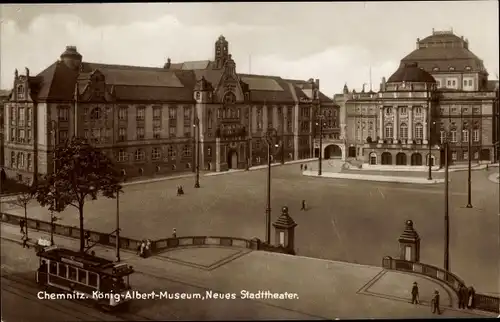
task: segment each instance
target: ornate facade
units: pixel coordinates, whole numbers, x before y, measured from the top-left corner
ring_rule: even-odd
[[[319,80],[288,80],[275,76],[240,74],[236,73],[236,65],[229,53],[229,44],[222,35],[215,44],[215,60],[174,63],[169,58],[163,67],[156,68],[85,63],[75,47],[68,46],[60,59],[36,76],[30,76],[28,68],[24,76],[15,73],[13,90],[5,111],[5,169],[8,175],[31,180],[35,174],[51,172],[53,168],[52,147],[74,135],[85,137],[114,159],[127,177],[158,175],[184,171],[195,171],[196,151],[199,146],[201,170],[222,171],[232,168],[243,168],[266,163],[268,157],[264,136],[269,127],[276,129],[278,148],[274,149],[271,156],[276,162],[310,158],[312,150],[314,115],[323,109],[333,109],[335,103],[319,91]],[[330,121],[333,127],[338,121]]]
[[[495,158],[495,142],[497,142],[498,82],[487,81],[488,74],[479,58],[469,51],[468,41],[448,31],[441,32],[433,31],[432,35],[422,40],[417,39],[417,49],[403,59],[399,68],[387,81],[383,79],[378,93],[358,93],[351,91],[345,85],[343,94],[336,95],[335,99],[343,111],[341,121],[344,125],[343,130],[348,146],[348,156],[361,160],[369,167],[384,165],[411,166],[428,165],[429,159],[433,165],[439,166],[444,160],[442,145],[445,139],[450,143],[450,162],[467,161],[469,156],[469,140],[471,140],[471,156],[475,162],[492,162]]]

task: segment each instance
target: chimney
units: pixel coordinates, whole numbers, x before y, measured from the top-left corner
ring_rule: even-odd
[[[18,71],[19,70],[15,69],[15,77],[17,80],[19,73],[18,75]]]
[[[26,66],[25,68],[25,73],[27,78],[29,78],[29,70]]]
[[[382,77],[381,89],[380,90],[384,92],[386,91],[386,78],[384,77]]]
[[[417,49],[421,48],[419,46],[420,38],[417,38],[416,43],[416,49]]]
[[[433,27],[432,29],[432,33],[434,36],[435,32],[435,29]]]
[[[316,89],[319,89],[320,83],[319,79],[316,79],[315,81]]]

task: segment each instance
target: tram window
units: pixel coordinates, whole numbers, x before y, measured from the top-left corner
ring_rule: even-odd
[[[88,283],[90,286],[97,287],[97,281],[98,279],[97,274],[89,272],[88,275],[89,275],[88,278],[89,279]]]
[[[66,278],[67,276],[67,265],[59,263],[59,267],[58,276]]]
[[[68,267],[68,273],[69,271],[68,277],[71,281],[72,280],[76,281],[77,279],[77,273],[76,268],[72,267]]]
[[[78,273],[78,281],[83,284],[87,284],[87,271],[83,270],[80,270],[79,268]]]
[[[54,274],[57,275],[57,262],[53,262],[51,261],[49,265],[49,272],[50,274]]]

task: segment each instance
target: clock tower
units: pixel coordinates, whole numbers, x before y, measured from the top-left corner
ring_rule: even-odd
[[[225,38],[225,37],[221,35],[215,44],[215,60],[214,69],[222,69],[224,66],[224,64],[228,58],[228,43]]]

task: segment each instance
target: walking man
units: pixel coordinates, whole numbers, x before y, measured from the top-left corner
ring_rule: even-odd
[[[304,167],[304,165],[302,163],[300,166],[300,170],[302,171]]]
[[[19,222],[20,228],[20,232],[21,234],[25,234],[24,228],[25,226],[25,221],[26,220],[22,219]]]
[[[470,286],[467,291],[467,308],[472,309],[475,307],[474,299],[475,293],[475,289],[471,286]]]
[[[412,304],[419,304],[419,291],[418,287],[417,282],[414,282],[413,285],[411,293],[412,295]]]
[[[307,170],[307,165],[308,164],[304,165],[304,170],[308,171]]]
[[[464,309],[466,308],[467,298],[467,289],[464,285],[460,285],[458,293],[459,301],[459,307],[460,309]]]
[[[306,201],[304,200],[302,200],[302,205],[300,210],[303,211],[307,210],[306,209]]]
[[[437,290],[435,290],[434,295],[431,301],[432,313],[440,315],[441,313],[439,305],[440,299],[439,291]]]

